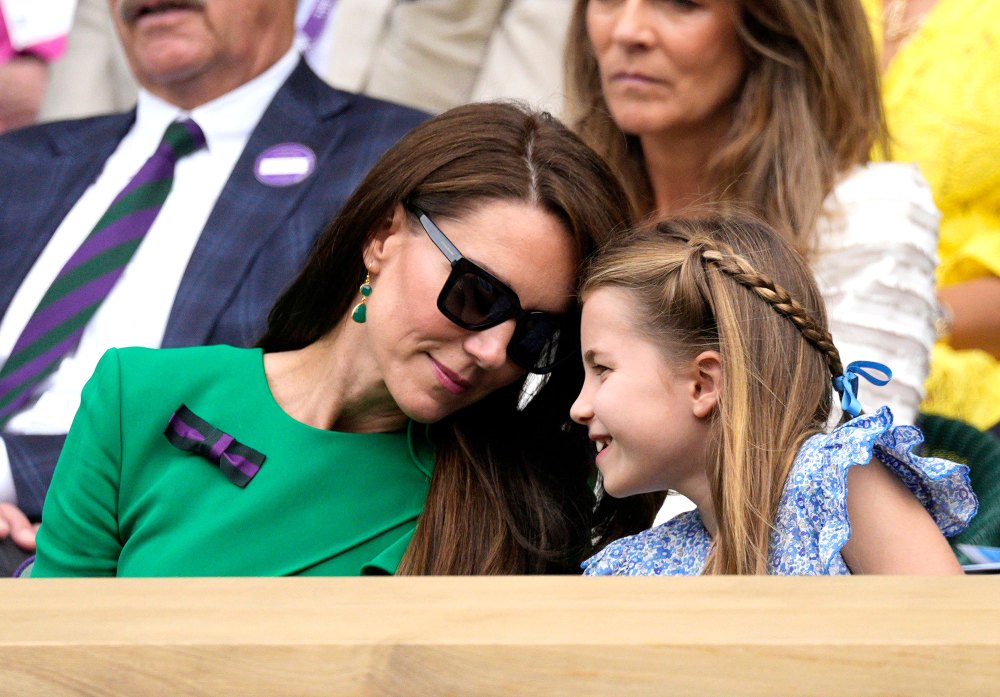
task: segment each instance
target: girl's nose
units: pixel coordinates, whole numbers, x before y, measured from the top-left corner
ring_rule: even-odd
[[[577,398],[571,406],[570,411],[571,419],[575,422],[585,426],[594,416],[590,398],[589,397],[587,385],[585,384]]]

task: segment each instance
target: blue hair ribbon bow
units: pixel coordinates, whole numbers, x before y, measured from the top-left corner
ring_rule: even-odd
[[[861,405],[857,397],[859,382],[859,377],[863,377],[872,384],[878,386],[886,385],[892,379],[892,373],[888,366],[877,362],[869,361],[855,361],[848,365],[843,375],[833,377],[833,386],[842,397],[841,402],[842,409],[853,417],[857,417],[861,412]],[[865,368],[877,371],[885,375],[884,379],[865,371]]]

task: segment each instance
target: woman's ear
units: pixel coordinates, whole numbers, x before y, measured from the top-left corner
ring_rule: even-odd
[[[400,233],[406,229],[406,213],[402,204],[396,204],[389,215],[385,216],[378,224],[377,230],[365,247],[363,255],[365,265],[370,274],[377,275],[380,271],[388,256],[392,254],[401,238]]]
[[[722,381],[722,363],[720,354],[715,351],[704,351],[694,358],[693,362],[694,376],[691,386],[692,412],[697,418],[705,418],[711,415],[716,408],[721,397]]]

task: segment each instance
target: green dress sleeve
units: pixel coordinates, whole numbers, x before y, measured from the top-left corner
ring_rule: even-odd
[[[118,529],[117,504],[121,470],[121,419],[120,372],[117,350],[111,349],[105,353],[82,393],[81,404],[68,435],[43,507],[42,522],[37,539],[37,557],[30,577],[115,576],[122,546]]]

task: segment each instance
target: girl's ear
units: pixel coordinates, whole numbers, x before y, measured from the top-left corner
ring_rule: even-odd
[[[721,397],[722,381],[722,363],[720,354],[715,351],[704,351],[693,360],[694,378],[691,384],[692,413],[699,418],[705,418],[711,415],[716,408]]]
[[[375,233],[366,246],[363,253],[364,263],[370,274],[377,275],[380,271],[387,257],[393,253],[401,237],[400,233],[406,231],[406,213],[402,204],[396,204],[391,213],[381,220]]]

